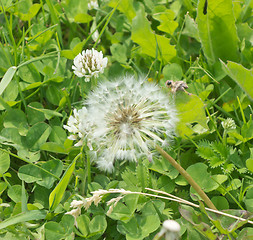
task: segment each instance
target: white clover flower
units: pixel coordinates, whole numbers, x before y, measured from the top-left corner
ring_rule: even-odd
[[[134,77],[124,77],[112,82],[103,82],[89,95],[86,101],[87,112],[82,117],[79,113],[77,122],[83,126],[87,125],[89,129],[86,136],[90,144],[93,148],[93,159],[97,164],[98,168],[104,171],[112,172],[113,168],[113,164],[115,160],[122,160],[137,161],[138,158],[144,155],[152,162],[152,157],[151,150],[158,144],[165,145],[172,136],[177,122],[176,110],[174,105],[168,95],[162,92],[158,86],[152,83],[149,83],[144,79],[135,80]],[[74,124],[67,123],[69,127],[64,127],[70,131],[72,130],[76,137],[76,128],[72,128],[73,124],[76,127],[77,123],[71,117],[70,121]],[[80,136],[84,135],[86,131],[82,131]],[[83,139],[76,139],[81,141]]]
[[[79,110],[75,109],[73,111],[74,116],[70,116],[68,120],[67,125],[63,125],[63,127],[69,131],[71,133],[73,133],[74,134],[67,137],[71,140],[80,140],[74,145],[77,146],[81,146],[83,143],[84,137],[88,135],[89,133],[90,127],[91,127],[89,123],[83,121],[87,116],[87,110],[84,106],[83,108]]]
[[[227,119],[221,122],[222,126],[225,130],[231,130],[236,129],[236,125],[233,119],[231,118],[227,118]]]
[[[73,69],[75,74],[79,77],[85,77],[85,81],[89,81],[92,76],[97,77],[98,77],[99,73],[103,73],[108,61],[107,57],[103,58],[103,54],[102,51],[98,52],[98,51],[92,48],[91,50],[82,51],[82,53],[79,53],[74,59],[74,64],[71,69]]]
[[[97,0],[90,0],[90,2],[88,4],[88,9],[90,10],[94,8],[98,8],[98,4]]]

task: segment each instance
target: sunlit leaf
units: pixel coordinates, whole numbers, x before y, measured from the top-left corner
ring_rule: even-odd
[[[233,13],[233,8],[232,1],[224,0],[209,1],[203,0],[198,1],[198,5],[197,14],[198,12],[197,21],[199,34],[202,46],[204,53],[210,64],[214,64],[219,58],[224,61],[229,60],[233,61],[237,61],[239,57],[238,50],[238,40],[235,23],[235,19]],[[205,2],[207,2],[206,9],[205,6]]]
[[[251,99],[253,99],[253,69],[248,69],[244,67],[240,64],[233,62],[232,62],[229,61],[226,66],[226,64],[222,62],[224,71],[242,88]]]
[[[52,211],[57,207],[61,200],[63,196],[69,182],[71,176],[75,168],[76,158],[69,166],[65,172],[61,179],[57,185],[51,193],[49,197],[49,204],[50,208]]]

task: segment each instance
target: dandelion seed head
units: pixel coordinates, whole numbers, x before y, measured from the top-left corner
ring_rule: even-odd
[[[102,51],[98,52],[98,51],[92,48],[91,50],[87,49],[85,52],[85,50],[78,54],[74,59],[74,64],[71,69],[73,69],[75,74],[79,77],[85,77],[85,81],[89,81],[92,76],[97,77],[98,77],[99,73],[103,73],[104,69],[107,65],[108,60],[107,57],[103,58],[103,54]]]
[[[113,172],[113,164],[115,160],[120,160],[137,161],[138,157],[145,156],[152,162],[152,150],[155,144],[166,145],[173,136],[175,127],[178,120],[175,107],[169,96],[162,92],[158,86],[152,83],[147,82],[145,78],[141,78],[137,80],[133,77],[126,76],[113,81],[103,82],[92,92],[88,96],[84,108],[88,111],[83,111],[83,117],[80,116],[81,112],[77,112],[74,120],[71,118],[68,123],[66,129],[73,133],[77,139],[77,132],[81,130],[81,136],[89,138],[89,142],[93,149],[94,160],[97,164],[98,168],[104,171]]]

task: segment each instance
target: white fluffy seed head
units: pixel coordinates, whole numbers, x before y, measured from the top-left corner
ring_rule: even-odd
[[[112,82],[106,82],[100,83],[98,87],[89,95],[85,103],[87,109],[81,117],[78,110],[78,118],[75,122],[71,117],[66,128],[68,131],[73,130],[74,135],[79,129],[84,137],[88,135],[89,142],[92,146],[94,154],[93,155],[99,169],[110,172],[113,170],[113,164],[115,160],[122,160],[137,161],[138,157],[144,155],[152,161],[152,156],[151,151],[155,144],[164,145],[173,135],[176,124],[178,120],[175,107],[169,96],[162,92],[158,86],[152,83],[148,83],[144,77],[137,80],[133,77],[126,76],[118,79]],[[86,128],[82,126],[90,126]]]

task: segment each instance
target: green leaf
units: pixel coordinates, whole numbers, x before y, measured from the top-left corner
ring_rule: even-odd
[[[45,120],[45,116],[44,113],[41,112],[34,109],[35,108],[42,109],[43,107],[43,105],[41,103],[37,102],[31,102],[29,105],[29,106],[26,111],[29,124],[32,125],[33,125],[39,122],[43,122]]]
[[[79,231],[81,232],[84,237],[87,237],[90,232],[89,229],[90,221],[89,217],[83,214],[83,215],[78,216],[77,219],[76,219]]]
[[[51,132],[51,127],[47,124],[43,122],[39,122],[34,125],[29,129],[27,134],[26,137],[26,142],[28,147],[33,150],[39,150],[41,145],[45,143],[47,140]]]
[[[170,39],[166,38],[166,37],[154,34],[150,26],[150,24],[145,15],[144,7],[141,4],[140,7],[135,18],[133,19],[132,24],[132,34],[131,39],[142,47],[141,48],[142,53],[146,54],[161,61],[166,62],[166,63],[176,56],[176,52],[175,47],[170,44]]]
[[[111,8],[116,8],[117,6],[117,9],[121,12],[125,14],[125,15],[128,19],[130,22],[136,15],[136,13],[133,6],[133,0],[120,0],[122,1],[114,0],[110,0],[110,3],[109,1],[108,6],[113,7]]]
[[[8,153],[1,151],[0,152],[0,175],[3,174],[9,169],[10,165],[10,157]]]
[[[240,64],[233,62],[228,62],[227,65],[223,62],[221,61],[222,62],[224,71],[228,74],[228,76],[232,78],[245,92],[252,100],[253,98],[253,69],[248,69],[244,67]]]
[[[144,239],[144,238],[149,236],[149,234],[153,232],[159,228],[160,224],[160,220],[157,214],[155,215],[141,216],[137,216],[133,218],[129,221],[125,223],[123,222],[118,222],[118,226],[117,227],[119,232],[122,234],[126,235],[126,239],[131,240],[139,240]]]
[[[216,189],[220,186],[213,180],[212,181],[211,175],[207,170],[208,166],[203,163],[196,163],[187,168],[187,172],[205,192],[208,192]]]
[[[10,198],[16,203],[21,202],[22,192],[22,186],[20,185],[14,185],[10,187],[9,186],[8,192],[8,194],[7,192],[9,198]],[[26,196],[27,197],[28,197],[27,192],[25,192]]]
[[[177,81],[181,80],[182,76],[183,76],[183,72],[181,67],[180,65],[176,63],[171,63],[173,64],[167,64],[163,69],[164,78],[167,80],[172,80]]]
[[[42,165],[41,167],[44,169],[45,169],[55,175],[55,176],[60,177],[61,174],[63,169],[63,165],[62,161],[56,159],[54,160],[50,160],[43,164]],[[53,176],[44,171],[41,171],[41,175],[42,179],[37,181],[38,184],[47,188],[50,189],[55,181],[56,181],[56,178]]]
[[[64,145],[56,143],[57,142],[47,142],[43,144],[42,144],[40,148],[40,150],[42,150],[50,152],[65,154],[68,154],[69,152],[69,150],[64,147]]]
[[[26,135],[28,129],[28,125],[25,113],[19,109],[11,109],[7,111],[6,110],[6,114],[4,118],[4,127],[9,128],[17,128],[21,136],[22,135]]]
[[[55,209],[61,201],[62,198],[69,182],[71,176],[75,168],[76,158],[75,158],[71,164],[69,166],[65,172],[61,179],[57,185],[51,193],[49,197],[49,203],[50,209],[51,211],[55,210]]]
[[[238,53],[238,40],[235,23],[235,19],[233,13],[233,6],[232,1],[224,0],[208,1],[206,12],[206,15],[204,11],[205,0],[201,0],[198,2],[197,17],[197,21],[199,32],[201,42],[204,53],[210,64],[214,64],[218,59],[222,59],[224,61],[229,60],[233,61],[237,61],[239,56]]]
[[[24,222],[29,221],[36,220],[36,221],[41,219],[45,219],[47,212],[44,210],[34,210],[26,212],[25,212],[11,217],[5,220],[0,223],[0,229],[2,229],[15,224]]]
[[[153,18],[159,21],[160,23],[160,25],[156,28],[171,35],[173,35],[173,34],[175,30],[178,26],[178,22],[174,21],[175,15],[175,13],[170,9],[166,9],[166,7],[162,5],[159,5],[155,7],[153,15]]]
[[[148,188],[149,178],[149,172],[148,168],[143,164],[141,163],[137,165],[136,172],[137,179],[138,181],[138,185],[141,186],[143,192],[147,186]]]
[[[31,62],[30,64],[26,65],[23,66],[18,69],[18,74],[23,81],[29,83],[34,83],[38,82],[41,83],[41,76],[39,72],[36,68]]]
[[[11,81],[17,69],[17,67],[13,66],[9,68],[3,77],[0,83],[0,97],[8,85]]]
[[[201,99],[197,96],[192,94],[193,95],[187,95],[186,93],[182,92],[178,92],[176,98],[176,105],[178,112],[179,122],[177,125],[177,131],[178,135],[185,139],[187,135],[188,137],[195,133],[194,129],[192,125],[197,123],[201,125],[203,133],[204,132],[208,130],[207,121],[204,109],[204,105]]]
[[[95,216],[90,222],[89,227],[90,232],[89,236],[90,236],[99,235],[97,234],[101,235],[103,234],[107,227],[107,223],[105,217],[106,216],[99,215]]]
[[[93,20],[92,16],[89,15],[85,13],[78,13],[80,14],[76,14],[74,18],[74,21],[80,23],[88,23]]]
[[[247,159],[246,161],[246,165],[249,171],[250,170],[252,173],[253,171],[253,159]]]
[[[35,182],[41,180],[42,180],[41,171],[39,168],[30,164],[28,164],[23,166],[22,166],[19,168],[18,175],[19,178],[27,183],[30,183]]]
[[[36,108],[29,105],[29,107],[37,111],[44,113],[44,114],[46,118],[47,119],[49,120],[50,119],[54,116],[62,117],[62,114],[53,110],[41,108]]]

